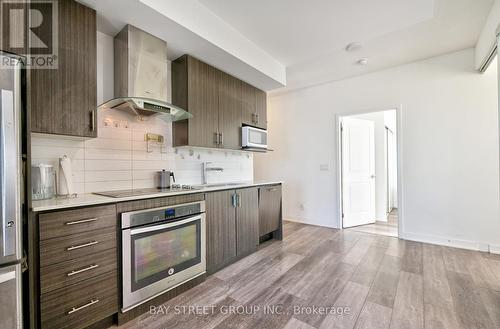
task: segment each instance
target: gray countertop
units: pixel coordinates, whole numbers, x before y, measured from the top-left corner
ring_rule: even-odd
[[[145,195],[134,196],[119,198],[115,198],[91,194],[83,194],[73,198],[61,198],[45,200],[35,201],[32,202],[32,211],[37,212],[47,211],[61,209],[95,205],[145,199],[173,196],[177,195],[201,193],[224,190],[270,185],[280,184],[283,182],[277,181],[255,181],[251,182],[231,183],[230,185],[210,186],[195,190],[168,192],[157,193]]]

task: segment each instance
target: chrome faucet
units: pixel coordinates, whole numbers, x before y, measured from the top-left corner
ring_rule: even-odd
[[[220,167],[210,167],[208,166],[212,163],[210,162],[203,162],[202,165],[202,170],[203,184],[207,184],[207,172],[209,171],[224,172],[224,168]]]

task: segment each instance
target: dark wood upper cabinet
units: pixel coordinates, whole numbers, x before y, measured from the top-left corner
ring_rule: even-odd
[[[256,121],[255,126],[256,126],[263,129],[267,129],[267,97],[266,92],[258,89],[255,89],[255,119]]]
[[[34,69],[29,71],[28,86],[28,105],[31,111],[32,132],[88,137],[97,137],[96,109],[97,105],[96,45],[96,11],[72,0],[59,0],[58,5],[58,48],[57,69]]]
[[[218,100],[218,71],[214,68],[190,56],[183,56],[172,63],[172,102],[193,114],[193,119],[173,123],[173,146],[183,146],[188,145],[202,147],[217,147],[219,139],[218,130],[219,121],[218,116],[219,101]]]
[[[256,104],[255,103],[256,99],[255,94],[255,88],[252,86],[242,81],[242,124],[254,126],[255,124],[255,108]]]
[[[172,102],[193,114],[193,119],[173,122],[173,146],[191,146],[233,149],[241,149],[241,128],[243,124],[266,128],[266,93],[230,75],[208,65],[188,55],[184,55],[172,62]]]
[[[246,83],[242,82],[242,123],[248,125],[258,127],[263,129],[267,129],[267,96],[265,92]]]
[[[237,256],[243,256],[255,251],[259,243],[259,221],[258,198],[258,188],[248,188],[246,189],[241,189],[236,191],[237,196],[236,221],[236,226]]]
[[[219,72],[219,114],[219,131],[221,134],[219,143],[221,147],[229,149],[241,149],[241,124],[242,126],[241,96],[242,92],[241,81],[223,72]]]
[[[234,205],[234,189],[228,191],[214,192],[206,194],[206,198],[207,244],[207,272],[211,274],[224,267],[236,257],[236,237],[235,233],[236,227],[236,215]]]

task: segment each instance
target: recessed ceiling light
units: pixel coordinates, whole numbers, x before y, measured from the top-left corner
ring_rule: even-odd
[[[368,59],[364,58],[363,58],[357,61],[358,66],[359,65],[364,66],[368,64]]]
[[[345,49],[348,52],[353,52],[361,49],[362,47],[363,46],[359,43],[357,42],[353,42],[349,44],[348,44]]]

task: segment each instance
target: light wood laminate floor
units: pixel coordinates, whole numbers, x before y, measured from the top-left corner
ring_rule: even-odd
[[[377,221],[373,224],[363,225],[353,227],[348,229],[350,230],[372,234],[388,236],[394,237],[398,237],[398,216],[397,209],[394,209],[387,217],[387,222],[381,221]]]
[[[427,328],[445,329],[500,328],[500,256],[401,240],[392,237],[378,236],[347,230],[341,231],[333,229],[284,222],[284,241],[268,243],[258,251],[210,277],[203,283],[164,304],[156,310],[156,314],[146,314],[126,324],[121,328],[197,328],[303,328],[370,328],[410,329]],[[322,310],[330,314],[319,314]]]

